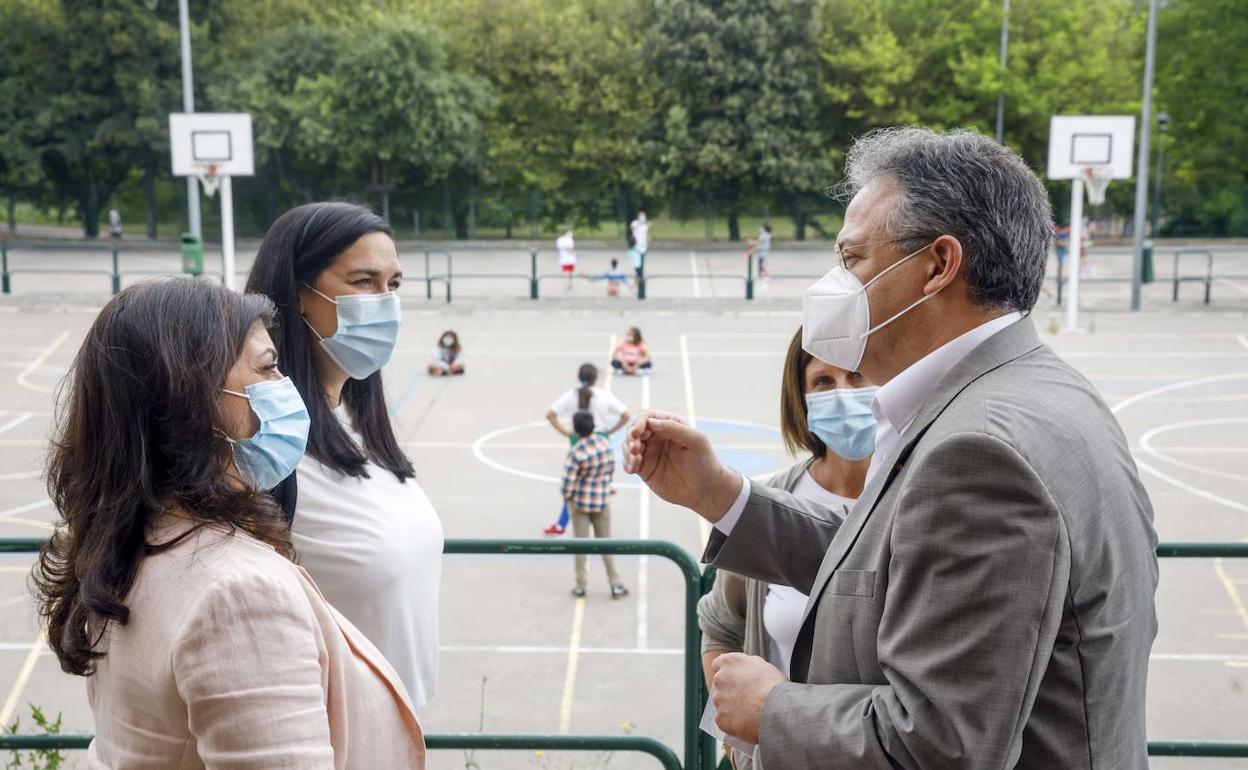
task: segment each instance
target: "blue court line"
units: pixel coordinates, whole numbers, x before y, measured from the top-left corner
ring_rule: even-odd
[[[399,399],[388,411],[389,416],[392,418],[405,404],[414,394],[419,384],[420,376],[414,374],[405,387]]]

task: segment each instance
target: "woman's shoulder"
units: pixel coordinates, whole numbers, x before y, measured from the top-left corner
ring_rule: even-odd
[[[154,550],[144,559],[146,572],[170,573],[182,576],[195,576],[197,583],[206,584],[215,578],[233,575],[259,576],[268,575],[297,580],[296,566],[270,546],[242,530],[217,523],[198,522],[180,517],[181,521],[162,520],[149,531],[148,543]]]
[[[792,492],[794,488],[813,462],[813,458],[806,458],[784,469],[778,471],[765,479],[762,483],[766,486]]]

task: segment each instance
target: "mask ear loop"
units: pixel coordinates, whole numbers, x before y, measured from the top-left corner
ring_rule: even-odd
[[[306,288],[328,301],[337,306],[338,302],[332,298],[326,295],[309,284],[305,282],[301,282]],[[318,340],[323,342],[324,338],[316,330],[301,312],[300,317]]]
[[[936,292],[929,295],[925,295],[893,316],[861,334],[858,338],[864,338],[883,328],[907,313],[914,308],[935,296]],[[872,284],[886,274],[931,246],[932,242],[904,257],[875,276],[863,286],[863,293]]]

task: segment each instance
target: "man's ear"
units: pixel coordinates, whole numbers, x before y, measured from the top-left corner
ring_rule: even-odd
[[[934,240],[929,248],[928,267],[928,279],[924,287],[924,293],[930,295],[938,292],[955,280],[960,275],[964,255],[960,241],[952,235],[942,235]]]

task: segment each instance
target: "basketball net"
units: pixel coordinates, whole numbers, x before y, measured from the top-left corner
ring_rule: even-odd
[[[1111,179],[1112,167],[1108,166],[1088,166],[1081,171],[1085,182],[1088,200],[1091,205],[1098,206],[1104,203],[1106,190]]]
[[[220,179],[218,175],[218,167],[216,163],[211,163],[201,167],[199,171],[196,175],[204,189],[205,194],[210,197],[213,197],[219,185]]]

